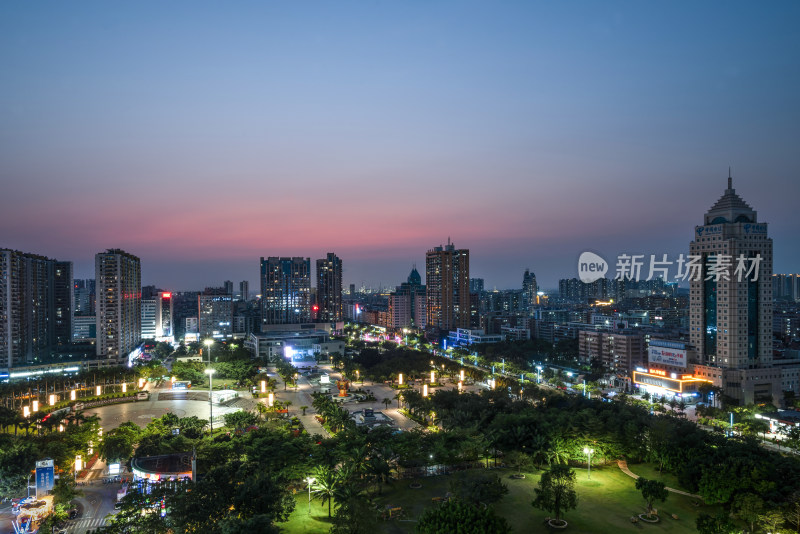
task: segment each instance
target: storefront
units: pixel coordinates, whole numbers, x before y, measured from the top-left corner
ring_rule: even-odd
[[[633,385],[641,391],[645,391],[653,395],[683,399],[687,402],[694,402],[699,396],[697,389],[700,385],[710,381],[689,374],[667,373],[669,372],[657,369],[648,369],[638,368],[633,373]]]

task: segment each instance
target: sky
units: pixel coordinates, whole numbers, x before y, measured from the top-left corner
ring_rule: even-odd
[[[800,42],[798,2],[510,2],[469,1],[193,2],[1,2],[0,18],[0,245],[74,262],[76,278],[94,277],[94,253],[119,247],[142,258],[142,282],[173,290],[188,290],[246,279],[257,289],[260,256],[306,256],[314,260],[334,251],[343,260],[345,285],[394,286],[405,280],[414,263],[424,277],[425,251],[448,241],[470,250],[471,276],[484,278],[487,289],[521,287],[523,270],[531,268],[544,288],[556,287],[558,278],[576,277],[578,254],[589,249],[612,261],[620,253],[687,253],[694,227],[724,191],[730,165],[736,190],[770,226],[776,272],[800,272],[798,197],[800,190]]]

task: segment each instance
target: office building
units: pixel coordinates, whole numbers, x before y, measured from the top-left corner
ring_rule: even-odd
[[[320,322],[337,322],[343,320],[342,294],[342,260],[333,253],[327,253],[326,258],[316,260],[316,273],[317,285],[316,302],[318,307],[316,320]]]
[[[218,338],[218,339],[230,337],[233,331],[233,298],[231,292],[230,294],[224,286],[223,288],[206,288],[202,294],[198,295],[198,332],[201,339],[210,338]]]
[[[95,265],[97,298],[96,331],[97,335],[96,352],[99,360],[115,360],[121,364],[139,344],[141,337],[141,265],[138,257],[118,249],[109,249],[95,255]]]
[[[239,285],[240,293],[240,300],[247,302],[249,299],[249,282],[247,281],[241,281]]]
[[[456,249],[448,238],[448,245],[436,247],[428,251],[426,255],[426,296],[427,328],[435,328],[441,330],[454,330],[458,328],[468,328],[470,324],[470,289],[469,266],[469,249]]]
[[[229,280],[225,280],[223,286],[224,290],[226,294],[233,296],[233,282]]]
[[[261,291],[262,321],[263,325],[308,323],[311,319],[310,298],[310,258],[294,257],[261,257]]]
[[[157,299],[153,298],[142,298],[141,303],[141,339],[155,339],[156,335],[156,315]]]
[[[174,309],[172,293],[163,291],[158,294],[156,313],[156,323],[155,334],[157,340],[170,342],[174,340],[175,333],[174,330]]]
[[[96,330],[97,324],[95,315],[76,315],[73,319],[73,335],[72,337],[75,342],[87,342],[96,340]]]
[[[701,257],[702,269],[698,276],[690,276],[690,340],[696,351],[693,359],[695,375],[716,377],[725,394],[743,403],[770,401],[777,402],[781,401],[783,372],[797,372],[782,366],[773,366],[772,337],[773,306],[772,297],[772,267],[773,251],[767,223],[758,221],[757,212],[738,196],[729,177],[728,186],[721,197],[704,216],[703,224],[695,227],[694,238],[690,245],[690,255]]]

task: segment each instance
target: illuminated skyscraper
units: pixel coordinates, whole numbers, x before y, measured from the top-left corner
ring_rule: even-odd
[[[261,257],[261,293],[262,321],[264,325],[279,324],[293,324],[310,322],[311,318],[310,299],[310,258],[294,257]]]
[[[321,322],[334,322],[343,320],[342,295],[342,262],[340,258],[333,253],[327,253],[326,258],[316,260],[316,270],[317,288],[316,301],[319,307],[317,314],[317,320]]]
[[[427,327],[445,330],[454,330],[458,328],[468,328],[470,324],[470,289],[469,266],[469,249],[456,249],[448,238],[448,245],[436,247],[426,253],[426,291]]]
[[[97,332],[96,353],[99,359],[115,360],[121,363],[137,346],[141,339],[141,265],[138,257],[118,249],[110,249],[95,256],[97,303]]]
[[[744,403],[774,400],[781,401],[784,366],[773,364],[772,339],[772,241],[768,236],[767,223],[758,221],[756,212],[736,194],[729,176],[728,186],[723,195],[705,215],[703,225],[695,227],[694,239],[690,244],[690,255],[700,258],[701,272],[690,276],[690,340],[696,350],[694,374],[704,378],[710,378],[721,386],[725,394]]]
[[[55,346],[68,344],[71,340],[72,306],[72,262],[61,262],[43,256],[6,249],[0,249],[0,367],[10,368],[32,363],[48,357]]]

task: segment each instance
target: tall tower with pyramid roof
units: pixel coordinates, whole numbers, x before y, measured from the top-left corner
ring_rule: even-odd
[[[772,241],[768,236],[768,223],[758,221],[757,214],[736,192],[729,175],[727,187],[722,196],[705,214],[703,224],[695,227],[694,238],[690,244],[690,256],[699,257],[702,268],[690,278],[690,339],[697,352],[694,358],[695,374],[702,378],[708,378],[723,388],[725,394],[742,402],[766,401],[781,394],[781,368],[773,368],[772,343]],[[739,266],[744,267],[746,271],[736,272]],[[752,266],[753,272],[746,274]]]

